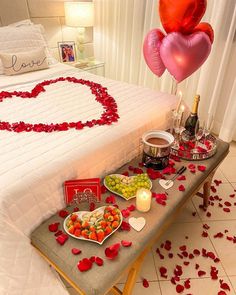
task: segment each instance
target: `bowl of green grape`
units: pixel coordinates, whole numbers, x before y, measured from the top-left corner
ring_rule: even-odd
[[[104,179],[104,184],[107,189],[111,192],[122,197],[123,198],[127,200],[129,200],[135,197],[136,197],[136,193],[138,189],[143,188],[149,189],[149,191],[152,187],[152,183],[147,174],[148,173],[142,173],[144,174],[139,174],[135,176],[130,176],[130,177],[119,174],[113,174],[107,175]]]

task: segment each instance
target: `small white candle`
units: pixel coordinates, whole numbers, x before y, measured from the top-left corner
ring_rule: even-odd
[[[178,104],[176,110],[177,114],[179,111],[179,110],[182,100],[182,91],[179,91],[178,95],[179,99]]]
[[[185,107],[186,106],[182,105],[180,107],[180,115],[181,113],[180,122],[180,127],[182,124],[183,115],[185,108]]]
[[[136,193],[136,207],[138,211],[142,212],[146,212],[150,210],[151,205],[152,193],[151,191],[147,189],[141,188],[142,189],[138,189]]]

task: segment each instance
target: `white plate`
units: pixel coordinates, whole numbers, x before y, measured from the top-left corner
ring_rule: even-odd
[[[129,200],[136,197],[135,195],[127,198],[125,197],[121,194],[119,194],[119,193],[112,190],[106,185],[105,179],[105,177],[103,182],[105,187],[111,192],[115,194],[120,196],[121,197],[126,200]],[[107,176],[114,176],[122,178],[126,178],[128,177],[121,174],[111,174]],[[149,189],[150,191],[152,187],[152,183],[150,179],[149,178],[150,185]],[[130,179],[131,177],[131,179],[135,177],[136,176],[129,176]]]
[[[93,211],[82,211],[74,212],[67,216],[64,221],[63,225],[64,229],[68,235],[69,235],[76,239],[83,240],[91,242],[99,243],[97,244],[102,245],[105,240],[110,236],[116,232],[121,225],[123,218],[123,217],[120,210],[117,208],[111,205],[107,206],[103,206],[98,208]],[[93,240],[87,239],[81,236],[82,237],[78,237],[70,233],[69,233],[68,229],[66,225],[67,220],[69,219],[72,214],[76,214],[79,218],[83,220],[83,215],[86,214],[91,214],[95,212],[103,213],[106,207],[110,207],[118,209],[118,212],[120,216],[120,222],[119,226],[115,229],[100,242]],[[99,220],[98,218],[97,222]]]

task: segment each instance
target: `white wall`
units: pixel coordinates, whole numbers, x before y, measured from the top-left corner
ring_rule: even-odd
[[[77,29],[65,26],[64,7],[64,2],[68,0],[0,0],[0,25],[4,26],[14,22],[29,18],[35,23],[39,23],[43,25],[45,29],[48,42],[51,49],[56,58],[58,58],[58,46],[57,42],[66,41],[76,41],[77,37]],[[86,28],[85,39],[85,57],[93,56],[93,28]]]

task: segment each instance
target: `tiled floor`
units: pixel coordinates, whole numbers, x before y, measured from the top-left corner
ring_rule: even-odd
[[[154,246],[152,250],[146,258],[134,289],[133,295],[171,295],[178,294],[176,291],[176,285],[172,284],[170,280],[176,265],[182,266],[183,273],[180,281],[176,283],[183,285],[187,278],[190,278],[190,288],[185,290],[180,294],[205,295],[232,294],[236,295],[236,237],[234,242],[230,238],[236,235],[236,193],[234,189],[236,190],[236,142],[231,145],[230,153],[221,165],[215,175],[214,179],[221,180],[222,184],[215,186],[217,190],[212,196],[218,195],[222,200],[214,200],[214,206],[209,206],[208,210],[211,214],[211,217],[207,217],[205,212],[199,209],[200,199],[196,197],[189,201],[176,221],[162,237],[160,242]],[[194,255],[194,259],[185,258],[181,259],[177,254],[182,252],[178,247],[186,245],[186,252],[193,253],[193,249],[199,249],[201,252],[203,247],[207,252],[211,252],[220,259],[220,262],[215,263],[212,258]],[[219,278],[212,281],[210,273],[212,265],[217,268]],[[160,246],[167,240],[171,240],[171,250],[168,251]],[[224,290],[220,288],[220,280],[228,284],[230,291],[224,289],[225,293],[217,293]],[[168,277],[166,278],[161,277],[159,269],[162,266],[166,268]],[[149,288],[144,288],[142,282],[143,277],[149,281]],[[164,256],[164,259],[160,259],[159,255],[155,252],[158,247]],[[200,270],[207,272],[200,277],[197,272]],[[203,230],[208,233],[208,237],[202,237]],[[71,288],[67,288],[70,294],[76,294]],[[222,208],[230,208],[230,213],[225,212]],[[223,237],[213,237],[218,233],[222,233]],[[123,288],[124,279],[122,279],[119,288]],[[208,225],[209,229],[203,229],[204,224]],[[168,253],[173,253],[173,258],[168,257]],[[230,202],[232,206],[225,205],[225,202]],[[195,217],[191,214],[196,211]],[[229,196],[235,193],[235,197]],[[189,263],[188,265],[184,265],[184,262]],[[199,268],[195,269],[197,263]]]

